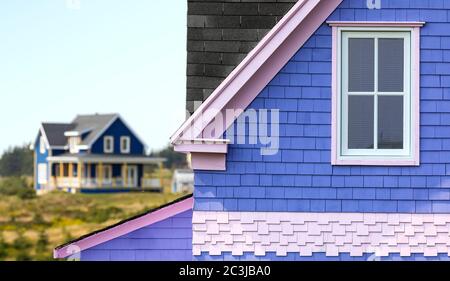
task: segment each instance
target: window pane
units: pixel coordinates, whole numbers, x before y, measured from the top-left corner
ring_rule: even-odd
[[[348,105],[349,108],[348,113],[348,149],[374,149],[374,96],[349,96]]]
[[[349,92],[374,92],[374,38],[349,38],[349,46],[348,55],[349,59],[348,68],[349,66],[348,75],[349,79],[348,84]]]
[[[383,92],[403,92],[404,78],[404,39],[400,38],[394,38],[392,39],[379,39],[378,48],[379,46],[378,67],[379,67],[378,74],[379,85],[378,86],[378,91]]]
[[[382,149],[403,149],[403,96],[378,96],[378,147]]]

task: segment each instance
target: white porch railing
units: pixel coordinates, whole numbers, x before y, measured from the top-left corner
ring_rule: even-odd
[[[60,178],[55,178],[51,180],[51,183],[56,186],[61,187],[78,187],[79,185],[79,179],[77,178],[62,177]]]
[[[86,188],[95,188],[108,187],[115,188],[113,187],[124,188],[137,188],[140,186],[135,186],[130,180],[126,181],[122,177],[118,177],[109,179],[85,178],[71,177],[73,178],[65,177],[52,177],[49,185],[53,188],[59,187]],[[141,178],[141,188],[153,188],[157,189],[162,187],[161,180],[157,178]]]
[[[161,183],[160,179],[154,178],[142,178],[141,181],[142,187],[145,188],[161,188]]]

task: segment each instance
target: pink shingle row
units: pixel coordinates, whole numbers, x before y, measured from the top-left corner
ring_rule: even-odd
[[[265,256],[267,252],[275,252],[277,256],[285,256],[289,253],[298,253],[302,256],[310,256],[315,253],[324,253],[328,256],[337,256],[345,252],[353,256],[361,256],[366,253],[374,253],[378,256],[386,256],[397,253],[404,257],[418,252],[427,256],[436,256],[440,254],[450,254],[450,214],[401,214],[379,213],[305,213],[263,212],[217,212],[195,211],[193,217],[193,255],[199,255],[203,252],[208,252],[212,256],[230,252],[234,255],[240,256],[247,252],[253,253],[257,256]]]

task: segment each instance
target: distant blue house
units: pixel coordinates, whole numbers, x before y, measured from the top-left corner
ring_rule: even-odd
[[[118,114],[96,114],[92,115],[78,115],[71,123],[42,123],[33,146],[34,152],[34,186],[38,193],[58,189],[74,192],[105,192],[143,190],[160,190],[161,186],[160,180],[148,177],[152,169],[161,165],[165,159],[150,157],[146,154],[146,145]]]

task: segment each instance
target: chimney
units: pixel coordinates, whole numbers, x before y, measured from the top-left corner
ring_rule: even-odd
[[[215,89],[244,58],[266,34],[289,10],[297,0],[188,0],[187,35],[187,77],[186,110],[191,114]]]

